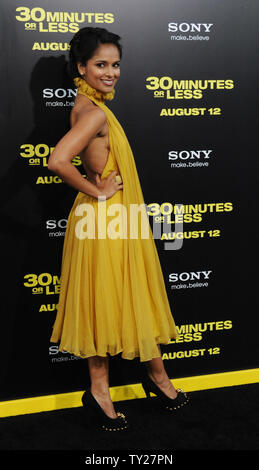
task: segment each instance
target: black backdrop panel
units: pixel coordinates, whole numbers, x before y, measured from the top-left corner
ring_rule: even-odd
[[[47,170],[48,157],[58,141],[69,128],[69,115],[75,95],[75,87],[66,73],[68,43],[78,29],[88,25],[104,27],[122,36],[123,54],[120,80],[116,88],[116,98],[109,104],[124,128],[133,150],[145,199],[148,206],[150,222],[154,230],[161,229],[161,236],[155,240],[160,258],[172,312],[179,330],[178,341],[162,347],[164,361],[170,377],[191,376],[258,367],[257,314],[257,186],[258,164],[255,142],[257,115],[255,100],[258,80],[258,63],[256,53],[258,4],[251,0],[203,1],[193,0],[135,1],[61,1],[1,1],[2,32],[1,103],[2,142],[1,213],[2,291],[1,342],[2,349],[1,372],[2,381],[1,400],[83,389],[89,381],[87,361],[60,352],[49,340],[58,302],[62,250],[67,218],[77,192]],[[117,356],[110,360],[111,385],[136,383],[140,377],[139,360],[126,361]],[[80,159],[75,157],[74,164],[82,171]],[[177,214],[177,205],[182,205],[182,213]],[[175,227],[180,227],[176,236]]]

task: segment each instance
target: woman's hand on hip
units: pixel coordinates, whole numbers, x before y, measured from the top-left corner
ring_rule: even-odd
[[[108,199],[112,197],[117,191],[123,189],[123,183],[120,176],[116,170],[112,172],[107,177],[101,180],[99,174],[97,174],[95,179],[97,188],[101,191],[102,195],[106,197],[106,199]]]

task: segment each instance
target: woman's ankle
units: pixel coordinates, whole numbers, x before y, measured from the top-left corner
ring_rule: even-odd
[[[110,394],[109,385],[101,383],[93,383],[95,384],[91,384],[91,393],[94,395],[96,395],[102,398],[110,397]]]
[[[162,381],[167,375],[162,361],[152,360],[146,364],[146,366],[148,375],[156,381]]]
[[[162,383],[163,382],[168,379],[168,377],[165,371],[158,371],[150,370],[149,369],[148,374],[153,381],[158,384]]]

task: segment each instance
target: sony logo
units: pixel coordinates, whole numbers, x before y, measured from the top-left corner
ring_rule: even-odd
[[[47,88],[43,89],[43,98],[51,98],[55,97],[60,98],[73,98],[76,96],[77,92],[76,90],[70,89],[66,89],[60,88],[54,89]]]
[[[67,219],[61,219],[59,220],[47,220],[46,223],[46,229],[50,229],[48,230],[54,229],[58,227],[63,229],[67,227]]]
[[[171,32],[175,32],[179,31],[184,32],[210,32],[210,28],[214,25],[213,24],[207,23],[189,23],[185,22],[181,23],[175,23],[172,22],[168,23],[168,31]]]
[[[210,275],[212,271],[199,271],[195,272],[190,272],[174,273],[170,273],[169,276],[169,282],[185,281],[192,280],[209,279],[209,275]]]
[[[175,160],[179,159],[183,160],[194,159],[200,159],[202,156],[205,160],[206,159],[210,158],[212,150],[195,150],[187,151],[189,150],[176,151],[173,150],[168,152],[168,159],[171,160]]]
[[[59,346],[57,345],[53,345],[49,347],[49,355],[55,355],[59,353],[65,354],[69,354],[65,351],[59,351]]]

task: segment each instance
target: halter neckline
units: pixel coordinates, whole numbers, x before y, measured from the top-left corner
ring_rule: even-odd
[[[80,77],[77,77],[73,79],[73,80],[75,84],[78,89],[77,92],[86,96],[90,98],[94,98],[98,101],[103,102],[106,100],[111,100],[113,99],[115,94],[115,90],[114,89],[110,92],[105,93],[98,90],[89,85],[84,79]]]

